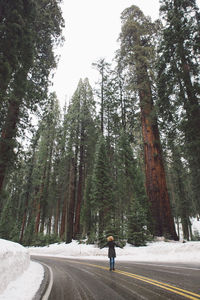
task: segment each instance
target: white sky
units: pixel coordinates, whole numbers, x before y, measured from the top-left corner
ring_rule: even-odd
[[[82,78],[88,77],[92,87],[97,80],[97,71],[92,67],[92,63],[96,61],[100,58],[105,58],[109,63],[114,57],[115,51],[119,48],[119,44],[117,42],[121,28],[121,24],[120,15],[124,9],[132,5],[136,5],[147,15],[151,16],[153,21],[154,20],[159,17],[159,0],[63,0],[62,8],[66,26],[64,30],[65,42],[63,47],[58,50],[58,52],[61,56],[58,67],[55,73],[53,90],[55,90],[62,107],[65,100],[69,101],[77,86],[79,79]],[[197,3],[200,7],[200,0],[197,0]]]

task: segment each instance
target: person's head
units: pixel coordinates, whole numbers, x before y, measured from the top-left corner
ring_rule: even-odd
[[[113,241],[114,240],[113,236],[108,236],[107,239],[109,241]]]

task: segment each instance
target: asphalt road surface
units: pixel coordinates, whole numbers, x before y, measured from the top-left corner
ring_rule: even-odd
[[[101,300],[146,299],[150,300],[183,299],[200,299],[200,262],[194,265],[190,264],[141,262],[121,262],[116,260],[116,271],[109,271],[108,265],[108,261],[68,259],[64,258],[46,257],[33,256],[34,259],[46,264],[51,268],[53,275],[53,285],[48,299],[51,300]]]

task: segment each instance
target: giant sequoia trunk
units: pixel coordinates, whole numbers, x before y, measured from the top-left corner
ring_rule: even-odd
[[[154,223],[153,226],[153,232],[155,236],[162,236],[164,235],[175,240],[178,239],[175,228],[173,217],[171,213],[170,202],[168,193],[167,189],[165,173],[162,156],[162,152],[159,134],[159,131],[156,118],[154,115],[152,95],[151,88],[146,66],[139,63],[140,67],[137,71],[137,77],[138,81],[141,112],[142,131],[144,144],[145,171],[146,177],[146,189],[147,193],[150,203],[150,207]]]

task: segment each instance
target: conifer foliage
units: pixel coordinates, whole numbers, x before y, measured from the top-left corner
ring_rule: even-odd
[[[107,235],[112,235],[124,245],[126,241],[136,246],[144,246],[152,237],[161,236],[176,240],[180,237],[180,223],[184,239],[193,239],[190,218],[197,215],[200,209],[199,192],[200,173],[199,98],[199,11],[194,0],[160,0],[161,20],[153,22],[137,7],[133,5],[122,12],[121,18],[120,49],[116,52],[115,65],[110,64],[103,58],[98,60],[93,64],[99,76],[99,82],[92,88],[87,78],[80,80],[68,104],[61,110],[56,94],[49,92],[50,73],[57,63],[52,47],[62,43],[62,29],[64,25],[60,8],[60,0],[20,0],[18,1],[0,1],[0,135],[0,237],[19,242],[25,245],[42,245],[62,241],[68,243],[74,239],[102,245]],[[177,234],[175,228],[175,221],[177,226]],[[36,125],[32,124],[31,117]]]

